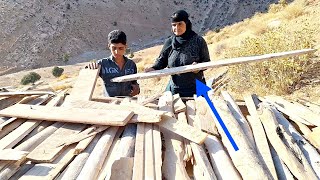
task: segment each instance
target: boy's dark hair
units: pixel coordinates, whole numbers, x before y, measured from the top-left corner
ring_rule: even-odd
[[[108,35],[108,42],[109,44],[114,43],[121,43],[125,45],[127,44],[127,40],[126,35],[123,31],[118,30],[115,30],[111,31]]]

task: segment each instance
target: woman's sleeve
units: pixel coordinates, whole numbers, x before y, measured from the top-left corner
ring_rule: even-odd
[[[201,45],[200,43],[201,48],[200,55],[200,59],[201,63],[204,62],[209,62],[210,60],[210,58],[207,44],[205,40],[201,37]]]
[[[159,56],[156,60],[154,65],[152,67],[153,69],[158,70],[166,68],[168,65],[168,59],[170,52],[172,48],[171,47],[171,38],[170,38],[166,40],[161,51]]]

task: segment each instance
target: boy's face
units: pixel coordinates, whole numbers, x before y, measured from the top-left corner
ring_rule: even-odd
[[[115,56],[116,60],[118,58],[120,58],[125,54],[127,46],[121,43],[110,43],[108,46],[114,58]]]

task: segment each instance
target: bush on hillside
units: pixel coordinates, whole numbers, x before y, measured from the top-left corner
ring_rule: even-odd
[[[64,71],[64,69],[56,66],[52,69],[52,75],[56,77],[60,77]]]
[[[303,55],[294,57],[278,59],[256,63],[245,64],[234,66],[229,69],[231,80],[229,86],[233,92],[243,92],[245,89],[263,95],[267,93],[270,94],[286,94],[291,92],[298,83],[301,77],[308,69],[311,62],[310,55]],[[228,57],[237,57],[258,55],[272,53],[302,49],[312,47],[313,41],[312,34],[315,34],[312,30],[305,28],[300,31],[289,30],[279,27],[279,28],[269,31],[258,37],[252,38],[247,38],[240,47],[232,49],[228,53]]]
[[[38,73],[32,72],[30,72],[30,73],[26,75],[21,79],[21,83],[22,85],[26,85],[30,83],[33,83],[39,80],[41,77]]]

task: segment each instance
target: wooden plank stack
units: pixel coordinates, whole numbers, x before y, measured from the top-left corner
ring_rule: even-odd
[[[238,105],[227,92],[222,91],[220,96],[209,95],[211,100],[238,146],[239,150],[235,151],[204,98],[197,98],[185,99],[167,92],[147,99],[139,98],[92,98],[92,92],[95,86],[98,70],[83,69],[70,94],[66,98],[64,92],[56,93],[42,91],[10,92],[0,92],[0,179],[133,179],[137,180],[148,179],[297,179],[320,179],[320,105],[302,99],[292,102],[277,96],[258,97],[254,95],[247,94],[243,96],[245,105]]]

